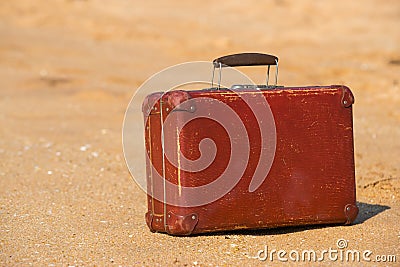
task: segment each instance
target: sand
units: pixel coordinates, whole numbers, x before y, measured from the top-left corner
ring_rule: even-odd
[[[232,1],[225,3],[214,1],[128,1],[72,0],[36,1],[17,0],[0,2],[0,265],[73,266],[139,265],[150,266],[253,266],[269,264],[281,264],[277,259],[261,261],[254,256],[263,248],[291,251],[337,249],[337,239],[346,239],[348,249],[373,251],[371,259],[375,260],[377,255],[397,255],[396,262],[400,265],[400,163],[400,2],[396,0],[334,1]],[[194,60],[209,60],[222,55],[245,51],[256,51],[276,54],[280,59],[280,85],[347,84],[355,93],[354,124],[357,196],[361,213],[353,226],[283,228],[275,230],[245,231],[179,238],[150,232],[145,224],[146,197],[132,179],[125,164],[121,136],[124,112],[134,92],[149,76],[171,65]],[[248,71],[259,82],[263,81],[263,70]],[[336,264],[327,259],[317,264]],[[383,266],[396,263],[372,263]]]

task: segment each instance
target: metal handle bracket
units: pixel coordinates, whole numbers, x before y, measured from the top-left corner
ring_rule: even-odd
[[[268,87],[269,83],[270,65],[276,65],[275,80],[275,86],[277,86],[278,76],[278,58],[275,56],[266,54],[258,53],[240,53],[238,54],[234,54],[221,57],[217,58],[218,59],[213,60],[213,70],[211,84],[213,88],[214,81],[215,70],[218,66],[219,70],[218,89],[220,89],[221,84],[222,68],[225,67],[250,66],[260,66],[265,65],[267,66],[266,83]]]

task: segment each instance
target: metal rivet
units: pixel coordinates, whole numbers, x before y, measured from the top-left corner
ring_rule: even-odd
[[[172,215],[168,214],[168,218],[172,217],[170,216]]]
[[[169,108],[167,106],[166,111],[169,111]]]
[[[352,208],[348,207],[346,209],[347,211],[351,211],[349,210]]]
[[[196,219],[196,216],[194,215],[193,214],[191,218],[194,220]]]
[[[195,107],[194,106],[190,106],[190,111],[194,111],[195,109]]]
[[[348,102],[346,101],[348,100],[345,100],[343,102],[345,106]]]

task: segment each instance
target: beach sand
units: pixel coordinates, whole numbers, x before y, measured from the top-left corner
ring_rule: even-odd
[[[138,266],[253,266],[269,264],[282,264],[278,259],[261,261],[254,256],[264,248],[291,251],[337,249],[337,239],[347,239],[347,249],[372,251],[372,261],[379,255],[397,255],[397,263],[383,263],[382,266],[400,264],[400,40],[400,2],[396,0],[334,1],[232,1],[224,3],[215,1],[130,1],[70,0],[38,1],[17,0],[0,2],[0,265],[5,266],[105,266],[109,265]],[[280,59],[279,83],[287,86],[345,84],[353,90],[356,101],[353,107],[357,195],[360,213],[354,225],[350,226],[285,228],[270,230],[230,232],[190,237],[174,237],[149,231],[145,223],[146,197],[130,176],[124,160],[121,136],[125,110],[136,89],[153,74],[167,67],[183,62],[201,60],[209,61],[219,56],[246,51],[258,51],[277,55]],[[249,74],[262,84],[264,71],[249,70]],[[347,263],[325,259],[321,264]]]

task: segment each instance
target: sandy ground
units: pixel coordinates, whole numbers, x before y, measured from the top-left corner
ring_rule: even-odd
[[[400,2],[396,0],[332,1],[232,1],[225,3],[214,1],[127,1],[74,0],[34,1],[17,0],[0,2],[0,266],[104,265],[253,266],[267,264],[253,257],[266,245],[271,249],[295,250],[336,248],[337,238],[347,239],[349,249],[373,250],[372,259],[377,255],[397,255],[397,266],[400,264],[400,109]],[[196,60],[211,60],[218,56],[243,51],[260,51],[278,55],[280,59],[280,85],[345,84],[352,88],[356,98],[354,109],[357,191],[360,214],[354,226],[284,228],[276,230],[249,231],[181,238],[152,233],[148,230],[144,220],[146,205],[145,195],[133,181],[125,165],[121,141],[122,123],[126,107],[136,88],[152,74],[177,63]],[[262,72],[249,73],[263,81]],[[318,264],[335,264],[328,260]],[[373,262],[377,265],[396,264]]]

